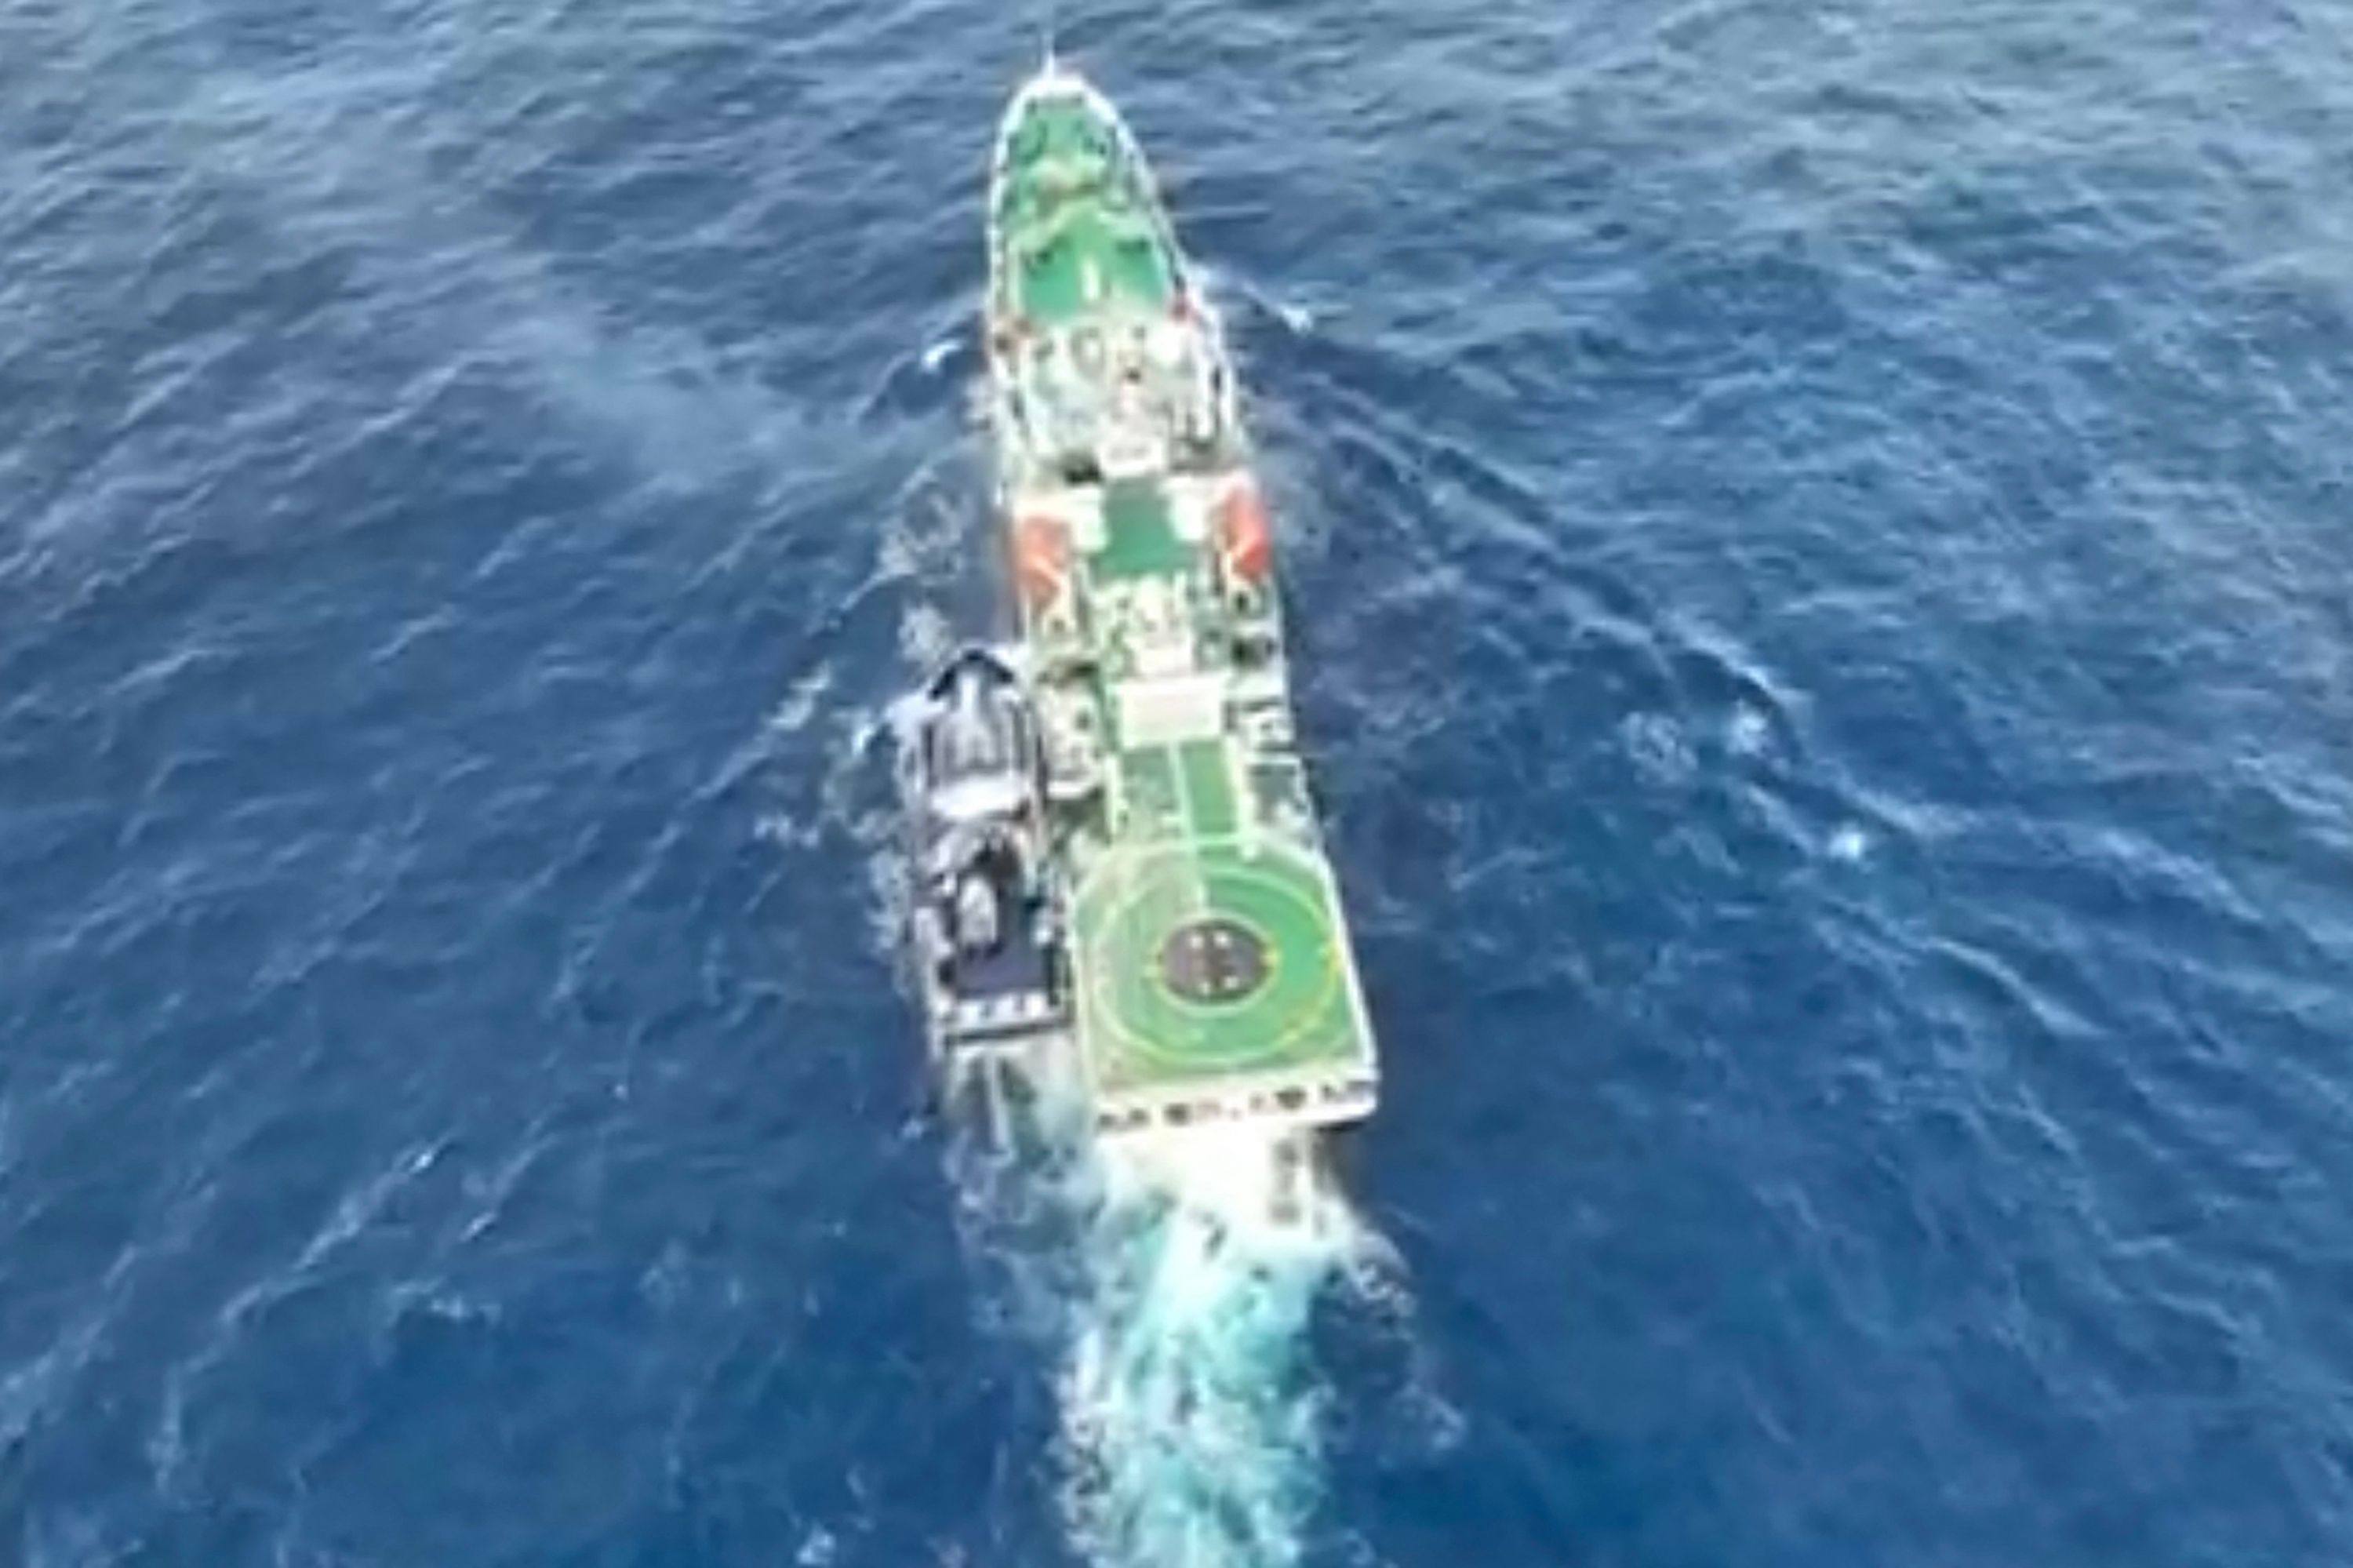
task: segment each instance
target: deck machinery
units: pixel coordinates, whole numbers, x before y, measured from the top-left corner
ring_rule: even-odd
[[[1054,1082],[1077,1091],[1106,1139],[1218,1122],[1306,1130],[1361,1119],[1375,1105],[1377,1066],[1340,903],[1293,736],[1268,512],[1252,471],[1219,320],[1193,281],[1138,148],[1111,103],[1077,75],[1050,64],[1016,95],[1000,128],[989,185],[988,392],[1019,638],[1005,650],[965,649],[933,677],[902,764],[914,835],[916,944],[935,1054],[952,1086],[984,1096],[994,1118],[1019,1083]]]

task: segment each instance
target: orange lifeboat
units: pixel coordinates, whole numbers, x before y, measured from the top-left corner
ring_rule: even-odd
[[[1048,605],[1060,597],[1070,574],[1071,548],[1068,527],[1060,518],[1046,514],[1030,514],[1018,516],[1012,535],[1015,574],[1023,598],[1033,606]]]
[[[1272,564],[1271,531],[1268,514],[1255,482],[1245,477],[1230,487],[1218,504],[1217,524],[1221,552],[1229,577],[1252,584],[1263,583]]]

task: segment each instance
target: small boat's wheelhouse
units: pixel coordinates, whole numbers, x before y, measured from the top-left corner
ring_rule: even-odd
[[[1060,1022],[1064,1013],[1060,930],[1047,854],[1041,791],[1043,762],[1034,711],[1009,665],[983,649],[964,649],[944,665],[928,684],[901,758],[902,785],[913,830],[913,936],[938,1044],[944,1050],[1019,1036]]]

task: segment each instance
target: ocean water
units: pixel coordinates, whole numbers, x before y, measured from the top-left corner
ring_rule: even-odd
[[[2340,6],[2074,0],[1060,5],[1060,46],[1127,110],[1234,333],[1279,524],[1304,728],[1387,1054],[1382,1115],[1346,1145],[1324,1245],[1257,1234],[1216,1157],[1172,1171],[981,1156],[924,1119],[915,1029],[891,963],[887,713],[927,652],[992,623],[987,451],[972,414],[982,167],[997,111],[1036,57],[1039,16],[947,0],[6,0],[0,48],[0,1563],[79,1564],[1510,1565],[2325,1565],[2353,1561],[2353,22]]]

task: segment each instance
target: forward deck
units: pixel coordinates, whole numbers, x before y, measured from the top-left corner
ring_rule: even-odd
[[[1164,313],[1178,291],[1178,265],[1175,246],[1145,171],[1121,127],[1084,96],[1041,94],[1018,104],[1004,136],[992,216],[1002,252],[999,278],[1008,305],[1030,322],[1048,327],[1072,324],[1112,305],[1127,305],[1152,313]]]

